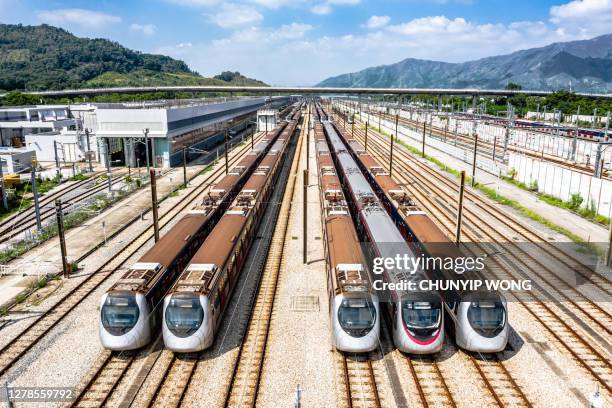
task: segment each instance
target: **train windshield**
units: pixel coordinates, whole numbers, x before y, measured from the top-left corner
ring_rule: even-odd
[[[340,306],[338,312],[338,317],[341,327],[350,335],[356,337],[364,337],[373,327],[376,320],[376,309],[370,298],[344,298]]]
[[[501,301],[490,301],[477,301],[471,302],[467,315],[470,324],[475,331],[485,337],[493,337],[501,332],[505,325],[506,315],[504,306]]]
[[[139,318],[140,313],[139,308],[136,302],[135,295],[130,293],[118,294],[110,293],[107,297],[101,311],[101,319],[103,327],[111,334],[117,336],[125,334],[135,326]]]
[[[402,319],[407,329],[418,332],[431,331],[438,329],[441,319],[441,303],[437,302],[404,300],[402,303]]]
[[[175,335],[179,337],[186,337],[191,335],[197,331],[201,325],[204,317],[204,312],[198,296],[187,294],[181,294],[172,296],[165,311],[165,319],[168,329]]]

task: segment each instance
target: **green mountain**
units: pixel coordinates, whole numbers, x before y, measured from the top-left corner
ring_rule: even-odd
[[[182,61],[161,55],[146,54],[123,47],[118,43],[103,39],[79,38],[65,30],[48,25],[30,26],[0,24],[0,89],[8,91],[17,90],[44,90],[91,87],[138,86],[180,85],[242,85],[265,86],[263,82],[245,77],[238,73],[226,72],[213,78],[206,78],[193,71]]]
[[[554,43],[544,47],[522,50],[506,55],[494,56],[461,63],[450,63],[409,58],[394,64],[371,67],[358,72],[340,75],[322,81],[318,86],[331,87],[390,87],[443,88],[479,88],[502,89],[509,83],[515,83],[521,85],[523,89],[540,90],[554,90],[571,88],[575,91],[599,93],[612,93],[612,33],[587,40],[558,43]]]

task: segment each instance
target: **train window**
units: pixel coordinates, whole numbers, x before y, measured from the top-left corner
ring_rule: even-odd
[[[130,293],[116,294],[111,293],[107,297],[101,311],[101,319],[103,327],[111,334],[117,336],[125,334],[135,326],[139,318],[140,313],[139,308],[136,302],[135,295]]]
[[[438,329],[441,319],[441,304],[438,302],[404,300],[402,303],[402,317],[404,324],[408,330],[420,334],[425,334],[434,330]]]
[[[504,327],[506,318],[505,309],[503,303],[499,301],[475,301],[470,303],[467,315],[469,323],[476,332],[485,337],[493,337],[500,333]]]
[[[369,333],[375,324],[376,318],[376,309],[370,298],[344,298],[338,310],[338,319],[341,327],[350,335],[354,337],[362,337]]]
[[[172,296],[166,309],[165,316],[166,324],[169,330],[178,337],[186,337],[191,335],[197,331],[201,325],[204,317],[204,312],[199,300],[198,296],[190,294],[177,294]]]

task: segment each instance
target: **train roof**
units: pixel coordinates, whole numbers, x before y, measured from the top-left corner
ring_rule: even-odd
[[[208,216],[196,214],[186,214],[150,249],[112,286],[110,290],[123,291],[133,291],[146,292],[163,273],[183,246],[187,245],[189,241],[200,229],[207,222]]]
[[[236,237],[238,236],[246,220],[246,213],[233,207],[223,215],[213,230],[191,260],[190,264],[214,264],[219,267],[224,264],[228,255],[235,244]]]

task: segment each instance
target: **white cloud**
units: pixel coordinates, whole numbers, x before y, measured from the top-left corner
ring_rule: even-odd
[[[360,3],[360,0],[327,0],[327,3],[334,5],[355,5]]]
[[[130,25],[130,29],[131,31],[140,32],[145,35],[153,35],[157,31],[157,27],[153,24],[146,24],[142,25],[134,23]]]
[[[318,15],[326,15],[332,13],[333,9],[333,6],[351,6],[359,4],[361,0],[326,0],[322,3],[318,4],[311,7],[311,12]]]
[[[273,9],[277,9],[286,6],[292,6],[296,4],[296,2],[301,2],[301,0],[251,0],[253,3],[269,8]]]
[[[612,0],[573,0],[568,3],[550,8],[550,21],[559,27],[560,32],[579,32],[584,37],[610,33],[612,30]]]
[[[36,15],[38,19],[43,22],[57,25],[68,24],[73,24],[85,27],[100,28],[106,25],[121,22],[121,18],[117,16],[111,15],[105,13],[82,9],[72,8],[74,9],[67,9],[45,10],[37,12]]]
[[[588,24],[591,19],[610,19],[612,16],[612,0],[574,0],[565,4],[557,6],[552,6],[550,10],[551,21],[558,24],[568,20],[573,20],[584,19],[584,23]]]
[[[237,28],[249,25],[255,25],[259,23],[263,20],[263,16],[255,8],[243,5],[239,5],[231,3],[224,3],[219,12],[209,15],[210,21],[223,28]]]
[[[368,28],[380,28],[386,26],[389,22],[391,17],[387,16],[380,16],[372,15],[367,21],[365,25]]]
[[[317,36],[315,28],[307,24],[293,23],[274,28],[257,27],[249,24],[232,32],[223,38],[187,47],[172,46],[158,51],[185,59],[195,69],[207,75],[212,75],[225,70],[237,70],[248,76],[260,79],[274,85],[311,85],[329,76],[356,71],[375,65],[395,63],[407,57],[454,62],[461,62],[494,55],[505,54],[522,49],[537,47],[560,41],[568,41],[592,37],[605,28],[606,24],[594,24],[588,20],[568,22],[573,13],[561,7],[551,9],[549,19],[542,21],[517,21],[503,24],[479,22],[460,17],[428,16],[392,24],[382,16],[371,20],[375,27],[363,34],[347,32],[343,35],[333,36]],[[324,0],[318,0],[311,12],[331,13],[338,6]],[[598,8],[599,21],[604,21],[605,9]],[[565,6],[569,7],[575,1],[567,0]]]
[[[208,7],[219,4],[220,0],[164,0],[169,3],[174,4],[185,7]]]
[[[318,15],[326,15],[331,13],[332,9],[330,5],[326,3],[321,3],[323,4],[316,5],[311,8],[311,12]]]

